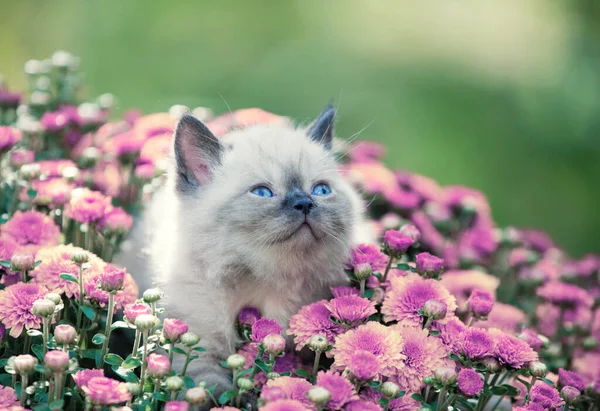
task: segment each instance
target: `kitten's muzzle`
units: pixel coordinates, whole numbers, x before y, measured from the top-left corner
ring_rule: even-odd
[[[311,198],[307,194],[301,193],[303,194],[297,194],[291,199],[292,207],[296,212],[302,212],[305,216],[309,214],[309,212],[313,209],[315,205]]]

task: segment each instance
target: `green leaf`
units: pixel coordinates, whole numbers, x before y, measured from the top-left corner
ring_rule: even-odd
[[[262,360],[258,359],[257,358],[254,362],[255,365],[263,371],[268,374],[271,370],[269,366]]]
[[[31,408],[34,411],[48,411],[52,409],[47,405],[49,404],[35,404],[37,405],[32,405]]]
[[[173,347],[172,350],[175,353],[186,355],[186,352],[182,349],[178,347]]]
[[[204,347],[198,346],[194,348],[193,347],[193,351],[201,352],[205,352],[206,351]]]
[[[406,271],[411,269],[411,266],[407,265],[409,264],[402,263],[397,265],[394,268],[401,270],[402,270]]]
[[[435,336],[439,335],[439,331],[435,330],[430,330],[429,333],[430,335]]]
[[[28,189],[27,191],[27,195],[30,199],[34,199],[36,197],[37,193],[37,191],[33,189]]]
[[[34,263],[34,267],[35,267],[39,266],[42,262],[43,261],[39,260]]]
[[[64,400],[60,399],[61,400],[56,400],[52,402],[49,404],[49,408],[52,410],[62,410],[62,409],[64,405]]]
[[[487,367],[483,364],[477,364],[474,366],[476,370],[481,372],[485,372]]]
[[[134,369],[140,366],[141,366],[142,363],[140,359],[133,357],[129,357],[120,364],[121,367],[127,369]]]
[[[297,369],[295,372],[297,376],[305,378],[310,379],[312,378],[312,374],[307,371],[303,369]]]
[[[401,391],[400,391],[397,397],[398,398],[403,397],[406,393],[407,392],[403,390]]]
[[[79,307],[82,309],[83,313],[88,319],[93,320],[95,317],[95,311],[92,307],[85,305]]]
[[[111,367],[113,371],[127,382],[135,383],[139,383],[139,379],[136,375],[135,373],[128,369],[123,368],[115,365]]]
[[[114,365],[120,366],[123,362],[124,360],[119,355],[111,353],[109,353],[105,355],[104,360],[107,364]]]
[[[153,398],[159,401],[166,402],[170,401],[169,400],[169,397],[164,393],[160,392],[157,392],[153,393]]]
[[[11,264],[10,260],[0,260],[0,265],[6,268],[10,268]]]
[[[32,345],[31,349],[40,362],[43,362],[44,354],[43,346],[40,344],[36,344]]]
[[[183,378],[186,389],[190,389],[195,387],[196,386],[194,381],[191,377],[187,376],[184,376]]]
[[[369,386],[372,387],[379,387],[381,385],[381,381],[371,381],[370,383],[369,381]]]
[[[12,376],[9,374],[0,374],[0,385],[5,386],[11,385],[12,383]]]
[[[34,368],[35,370],[36,371],[43,374],[46,372],[46,369],[43,364],[38,364],[40,363],[36,364]]]
[[[59,277],[64,280],[69,282],[78,283],[78,280],[76,276],[72,274],[68,273],[63,273],[59,274]]]
[[[507,384],[503,384],[502,387],[504,387],[508,390],[507,391],[506,395],[513,397],[518,396],[520,392],[517,388],[511,385]]]
[[[235,398],[236,392],[232,390],[231,391],[227,391],[222,393],[218,400],[221,405],[227,404],[234,396]]]
[[[42,336],[43,334],[39,330],[31,329],[29,330],[27,330],[27,335],[31,336],[32,337]]]
[[[504,387],[502,386],[493,386],[491,389],[491,391],[494,395],[503,396],[509,391]]]
[[[547,378],[540,378],[541,381],[543,381],[548,384],[552,386],[554,386],[554,382]]]
[[[99,349],[88,349],[80,351],[80,355],[82,358],[95,359],[96,357],[96,353],[100,351]]]
[[[223,361],[219,364],[224,368],[228,368],[227,363],[226,361]]]
[[[457,402],[463,406],[466,410],[471,411],[475,411],[475,407],[467,400],[459,396],[457,400]]]
[[[420,402],[425,401],[422,395],[417,393],[413,393],[415,394],[412,394],[411,398],[413,398],[415,400]]]
[[[135,329],[135,326],[132,325],[124,321],[115,321],[111,326],[111,330],[117,329],[120,328],[131,329]]]
[[[92,343],[96,345],[102,345],[106,339],[106,336],[100,333],[96,333],[92,338]]]
[[[456,355],[452,353],[450,353],[449,356],[452,360],[460,362],[460,358]]]

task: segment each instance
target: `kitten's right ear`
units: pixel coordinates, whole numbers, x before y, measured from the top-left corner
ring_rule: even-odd
[[[214,171],[221,163],[221,157],[224,149],[221,143],[203,123],[192,115],[183,115],[180,120],[175,131],[174,148],[177,172],[177,187],[179,191],[184,192],[190,191],[208,182],[212,179]]]

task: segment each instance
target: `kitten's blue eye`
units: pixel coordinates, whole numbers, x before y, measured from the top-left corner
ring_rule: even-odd
[[[324,184],[321,183],[314,186],[312,193],[313,195],[318,196],[327,196],[331,194],[331,189],[328,185]]]
[[[265,197],[270,198],[268,197],[273,197],[273,195],[272,191],[268,188],[264,186],[260,186],[251,190],[251,194],[252,193],[260,197]]]

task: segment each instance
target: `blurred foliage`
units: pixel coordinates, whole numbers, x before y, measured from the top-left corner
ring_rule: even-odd
[[[119,100],[118,111],[137,106],[147,112],[164,110],[174,103],[211,107],[216,113],[253,105],[306,122],[331,100],[339,105],[338,135],[378,140],[389,146],[388,164],[434,177],[444,184],[464,184],[480,189],[488,195],[498,223],[534,227],[548,231],[559,244],[575,255],[600,250],[600,17],[598,2],[534,0],[438,2],[311,0],[279,1],[196,1],[192,2],[136,1],[0,1],[0,70],[13,87],[24,87],[23,63],[30,58],[43,58],[62,48],[81,57],[90,96],[112,91]]]

